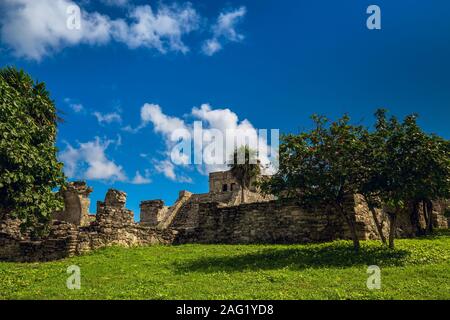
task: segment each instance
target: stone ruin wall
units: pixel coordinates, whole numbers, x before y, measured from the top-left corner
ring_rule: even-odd
[[[258,191],[255,183],[257,179],[255,178],[251,183],[249,190],[244,190],[244,201],[242,201],[242,190],[238,182],[233,176],[231,171],[214,172],[209,174],[209,193],[195,194],[184,190],[180,192],[177,201],[171,206],[165,206],[164,201],[160,199],[142,201],[140,205],[140,222],[145,225],[163,229],[169,228],[180,229],[193,228],[197,226],[199,222],[199,206],[204,203],[216,202],[224,206],[230,206],[239,205],[243,203],[264,202],[275,199],[271,196],[263,195]]]
[[[140,222],[145,225],[157,227],[163,229],[170,227],[184,228],[196,226],[198,222],[198,204],[215,201],[226,204],[234,200],[238,192],[205,193],[203,194],[193,194],[187,191],[181,191],[178,198],[172,206],[165,206],[163,199],[142,201],[140,205]]]
[[[433,225],[443,228],[447,227],[446,226],[450,228],[450,200],[440,200],[442,201],[437,201],[433,202],[433,206],[432,219]]]
[[[340,239],[351,239],[349,228],[343,217],[329,208],[305,208],[300,206],[296,200],[292,199],[283,200],[243,204],[236,206],[224,206],[218,203],[203,203],[199,205],[199,221],[197,227],[181,230],[177,238],[178,243],[221,243],[230,244],[265,243],[269,244],[282,243],[286,244],[330,241]],[[346,207],[347,212],[351,212],[355,220],[358,237],[362,240],[380,239],[373,216],[363,198],[359,195],[355,195],[347,200]],[[406,210],[398,216],[396,237],[413,237],[414,233]],[[442,207],[435,206],[437,210],[433,212],[434,228],[444,228],[448,227],[447,221],[443,217]],[[389,225],[386,214],[381,210],[376,210],[378,220],[382,223],[384,236],[388,237]]]
[[[132,211],[125,208],[126,194],[118,190],[110,189],[107,194],[104,202],[98,202],[96,220],[87,225],[82,225],[82,219],[75,221],[80,221],[79,225],[67,221],[53,220],[49,235],[44,238],[36,240],[32,239],[27,235],[20,233],[18,220],[4,219],[0,221],[0,260],[28,262],[37,261],[49,261],[69,257],[107,246],[118,245],[127,247],[141,245],[168,244],[173,243],[177,233],[171,229],[160,230],[135,223]],[[54,217],[61,217],[61,213],[56,213]],[[83,211],[79,211],[78,215],[83,215]],[[64,220],[68,217],[63,215]]]
[[[303,243],[327,241],[350,238],[348,227],[341,216],[326,208],[303,208],[294,200],[271,200],[266,197],[262,197],[251,191],[245,197],[253,203],[242,203],[240,190],[199,194],[182,191],[172,207],[165,206],[163,200],[150,200],[141,202],[141,223],[135,223],[132,211],[125,208],[126,193],[112,189],[108,190],[105,200],[97,202],[97,213],[94,220],[88,212],[89,194],[92,190],[81,182],[70,183],[64,194],[65,210],[55,213],[48,237],[36,240],[20,232],[18,220],[0,219],[0,260],[19,261],[47,261],[68,257],[111,245],[131,246],[161,244],[206,243]],[[348,199],[345,209],[354,214],[359,239],[378,239],[379,235],[371,213],[361,196],[356,195]],[[432,218],[434,227],[448,227],[447,221],[442,212],[450,208],[450,201],[435,202]],[[411,237],[413,231],[406,212],[398,218],[397,237]],[[377,217],[383,224],[383,230],[386,236],[388,232],[388,222],[385,215],[381,210],[377,210]]]
[[[217,191],[213,190],[208,193],[198,194],[193,194],[187,191],[181,191],[177,200],[172,206],[165,206],[164,201],[160,199],[142,201],[140,205],[140,223],[146,225],[156,227],[160,229],[170,228],[181,229],[194,227],[198,225],[199,215],[199,205],[203,203],[217,202],[225,206],[230,206],[242,204],[241,195],[241,190],[236,189],[233,191]],[[264,196],[257,192],[249,190],[245,190],[245,203],[262,202],[273,200],[273,197],[268,196]]]
[[[200,203],[199,212],[200,217],[198,227],[182,230],[183,235],[177,238],[182,243],[196,242],[201,243],[216,243],[237,244],[264,243],[277,244],[302,243],[328,241],[339,239],[348,238],[348,232],[347,227],[342,218],[327,209],[307,209],[300,207],[296,200],[284,200],[243,204],[236,206],[223,206],[218,203]],[[357,223],[360,236],[364,235],[364,227],[361,223]]]
[[[54,219],[67,222],[72,223],[76,225],[89,225],[90,221],[89,213],[90,201],[89,196],[92,191],[92,188],[88,187],[84,181],[77,181],[68,184],[66,190],[61,190],[60,192],[64,200],[64,210],[54,213]]]

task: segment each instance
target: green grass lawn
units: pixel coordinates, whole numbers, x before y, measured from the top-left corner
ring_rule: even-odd
[[[397,240],[397,250],[383,249],[378,241],[363,241],[361,251],[357,256],[352,250],[351,242],[339,241],[331,243],[304,245],[192,245],[140,247],[131,249],[114,247],[104,249],[85,255],[54,262],[40,263],[0,263],[0,299],[450,299],[450,231],[446,230],[426,238]],[[382,286],[380,290],[368,290],[366,286],[368,265],[378,265],[381,269]],[[81,269],[81,290],[70,290],[66,289],[67,269],[71,265],[78,265]]]

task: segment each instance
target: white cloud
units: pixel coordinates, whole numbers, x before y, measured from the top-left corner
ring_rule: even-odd
[[[267,157],[270,147],[264,137],[258,135],[257,129],[252,125],[250,121],[246,119],[240,120],[237,114],[228,108],[222,109],[214,109],[208,104],[203,104],[199,107],[195,107],[191,110],[191,114],[196,118],[200,120],[204,123],[203,130],[203,147],[210,142],[210,137],[214,135],[214,131],[219,130],[226,138],[226,131],[230,132],[236,137],[243,135],[254,140],[246,141],[236,141],[236,146],[238,147],[249,144],[251,149],[265,151],[258,157],[262,165],[266,166],[270,164],[269,158]],[[208,164],[198,168],[200,172],[206,174],[210,172],[227,170],[228,168],[227,164]],[[225,144],[223,150],[218,150],[220,157],[227,161],[231,160],[233,150],[226,150],[226,146]],[[265,172],[270,173],[271,169]]]
[[[188,177],[184,176],[177,175],[175,171],[175,166],[171,161],[166,159],[166,160],[159,161],[155,161],[155,170],[160,173],[161,173],[170,180],[175,181],[182,183],[191,183],[192,179]]]
[[[162,173],[168,178],[172,180],[176,180],[176,175],[174,169],[174,164],[168,160],[164,160],[157,163],[155,163],[155,168],[157,172]]]
[[[84,111],[84,106],[80,103],[76,103],[70,98],[65,98],[64,101],[75,113],[80,113]]]
[[[143,127],[132,128],[132,126],[128,125],[126,126],[121,128],[121,130],[125,131],[126,132],[132,133],[136,133]]]
[[[66,10],[76,3],[70,0],[4,0],[0,6],[2,10],[0,17],[0,33],[2,41],[11,49],[16,56],[39,61],[43,58],[61,50],[65,47],[81,44],[102,45],[114,40],[125,44],[131,48],[143,47],[157,50],[162,53],[170,51],[177,51],[185,53],[189,50],[182,40],[183,36],[199,28],[199,16],[189,3],[183,6],[174,5],[170,6],[160,5],[155,12],[149,5],[137,6],[132,8],[127,18],[113,19],[106,15],[96,12],[88,12],[81,9],[81,29],[71,29],[66,26],[69,15]]]
[[[151,104],[144,104],[141,109],[141,124],[135,129],[131,129],[131,132],[136,132],[138,128],[140,130],[149,124],[153,124],[153,130],[162,136],[166,148],[163,153],[166,159],[153,161],[156,171],[163,174],[168,178],[175,181],[180,181],[181,177],[177,171],[188,168],[188,163],[185,158],[179,157],[174,161],[173,148],[177,142],[171,139],[171,135],[175,130],[180,129],[185,130],[192,138],[193,134],[193,122],[187,122],[183,119],[165,114],[159,105]],[[218,130],[225,138],[227,130],[235,132],[236,135],[244,132],[246,136],[251,136],[255,145],[250,142],[251,148],[258,149],[267,153],[270,148],[265,137],[258,136],[258,132],[250,122],[246,119],[240,120],[237,114],[228,108],[220,109],[214,109],[208,104],[202,104],[201,106],[192,108],[191,112],[188,116],[192,119],[202,122],[203,132],[203,137],[196,141],[192,141],[198,145],[202,144],[203,148],[210,143],[213,136]],[[219,164],[205,164],[196,166],[198,172],[205,174],[216,171],[227,170],[227,164],[223,162]],[[230,160],[232,153],[228,154],[224,143],[223,150],[217,150],[219,157],[225,161]],[[267,156],[263,155],[260,158],[262,165],[267,165],[271,162]],[[237,141],[237,146],[241,146],[249,142],[248,141]]]
[[[64,166],[64,174],[70,178],[75,178],[77,175],[77,169],[78,163],[80,156],[77,149],[73,148],[71,145],[67,145],[66,149],[62,152],[59,155],[59,160],[63,162]]]
[[[246,7],[240,7],[240,8],[233,10],[229,12],[221,13],[218,18],[217,23],[213,27],[213,32],[215,37],[223,37],[231,41],[239,41],[243,40],[244,36],[236,32],[235,28],[237,23],[245,16],[246,12]]]
[[[216,22],[212,28],[212,38],[205,41],[202,47],[203,53],[210,56],[221,50],[223,47],[223,42],[239,42],[243,40],[244,36],[236,31],[236,26],[244,17],[246,13],[246,8],[242,6],[243,7],[226,12],[221,12]]]
[[[199,108],[195,107],[191,110],[192,115],[201,120],[206,121],[209,127],[218,129],[224,132],[227,129],[235,129],[239,127],[239,120],[237,114],[233,112],[228,108],[224,109],[217,109],[213,110],[209,104],[202,104]],[[244,122],[248,122],[245,118]]]
[[[174,117],[168,116],[162,113],[160,105],[154,104],[149,104],[145,103],[141,109],[141,118],[142,122],[141,126],[146,124],[150,122],[154,125],[154,129],[156,133],[161,133],[166,136],[170,135],[174,130],[179,129],[185,129],[186,127],[184,121],[178,118]]]
[[[168,138],[173,131],[179,129],[187,129],[183,120],[176,117],[169,116],[162,113],[161,108],[158,104],[153,104],[145,103],[141,108],[140,113],[140,117],[141,121],[140,125],[134,128],[132,126],[128,125],[122,128],[122,130],[131,133],[136,133],[146,127],[150,123],[152,123],[154,127],[154,131],[163,135]]]
[[[143,177],[138,170],[136,173],[134,177],[131,182],[133,184],[138,184],[136,185],[144,184],[148,184],[152,182],[150,178],[149,177],[149,171],[147,170],[145,170],[145,173]]]
[[[207,40],[203,43],[202,48],[203,53],[209,56],[211,56],[222,49],[222,45],[220,43],[216,38],[212,38]]]
[[[110,40],[109,23],[108,17],[95,12],[93,13],[83,12],[82,17],[82,28],[79,30],[70,30],[67,26],[67,20],[68,16],[67,12],[68,6],[76,4],[68,0],[4,0],[2,7],[2,17],[0,22],[1,28],[0,32],[2,40],[11,48],[17,56],[24,57],[35,60],[39,60],[43,57],[59,50],[64,47],[81,43],[98,44],[106,43]]]
[[[94,112],[93,114],[97,119],[97,120],[101,125],[106,124],[110,124],[114,122],[116,122],[121,123],[122,121],[121,115],[119,113],[115,112],[103,114],[99,112]]]
[[[176,5],[168,6],[161,6],[157,12],[154,12],[150,6],[146,5],[135,7],[130,13],[129,18],[133,21],[129,24],[124,20],[116,20],[112,22],[113,29],[112,33],[115,39],[126,44],[129,47],[133,49],[139,47],[155,48],[162,53],[169,51],[179,51],[185,53],[190,50],[182,41],[182,36],[195,30],[199,27],[199,16],[189,3],[181,7]]]
[[[105,152],[110,145],[117,142],[110,140],[106,140],[102,141],[98,136],[93,141],[89,141],[84,143],[78,143],[78,147],[74,147],[68,143],[65,150],[59,155],[59,159],[64,163],[64,173],[70,178],[76,178],[96,180],[119,181],[126,181],[127,179],[122,167],[116,164],[106,156]]]
[[[74,103],[76,104],[71,104],[69,105],[72,110],[77,113],[79,113],[83,111],[84,109],[83,105],[81,104]]]

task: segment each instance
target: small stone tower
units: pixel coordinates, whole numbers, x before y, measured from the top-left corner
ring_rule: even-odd
[[[69,183],[66,190],[61,190],[60,193],[62,194],[64,201],[64,210],[54,213],[54,219],[71,223],[76,225],[83,226],[89,224],[89,211],[90,201],[89,196],[92,191],[92,188],[87,186],[85,181],[77,181]]]
[[[96,218],[98,223],[120,225],[129,225],[134,224],[134,215],[132,211],[125,208],[126,198],[127,196],[125,192],[114,189],[109,189],[105,197],[105,202],[97,201],[97,214]]]

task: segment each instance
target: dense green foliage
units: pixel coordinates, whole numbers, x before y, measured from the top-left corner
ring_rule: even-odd
[[[376,165],[377,170],[374,174],[371,183],[371,191],[381,198],[385,204],[392,208],[390,213],[391,223],[395,223],[396,216],[398,212],[407,208],[410,203],[414,207],[411,213],[411,219],[414,225],[419,229],[417,207],[421,201],[423,205],[423,209],[428,231],[432,229],[431,217],[432,205],[433,200],[444,199],[450,196],[450,142],[435,135],[426,134],[417,123],[417,115],[409,115],[401,122],[394,117],[387,119],[384,110],[378,110],[377,115],[376,131],[371,135],[380,143],[373,143],[369,145],[378,151],[378,157],[373,160]]]
[[[55,107],[43,83],[34,82],[29,76],[22,71],[18,71],[12,68],[0,69],[0,211],[21,219],[24,227],[29,227],[36,232],[44,231],[51,213],[61,207],[62,202],[52,191],[55,187],[60,187],[64,182],[61,163],[57,161],[57,150],[55,146],[57,118]]]
[[[384,207],[387,211],[390,222],[389,246],[393,249],[397,216],[401,210],[408,210],[412,203],[411,218],[412,225],[419,229],[418,204],[422,201],[428,233],[432,231],[431,214],[433,200],[443,199],[450,197],[450,142],[435,135],[426,134],[417,123],[415,115],[409,115],[401,122],[394,117],[387,119],[385,110],[377,110],[375,129],[371,131],[366,127],[349,124],[349,117],[345,116],[334,122],[329,122],[325,117],[313,116],[315,127],[310,131],[298,134],[284,136],[280,148],[279,172],[261,186],[264,191],[282,197],[295,197],[308,206],[321,205],[331,207],[344,216],[352,233],[355,249],[359,248],[353,218],[347,215],[344,207],[346,198],[354,194],[361,194],[365,197],[372,212],[380,234],[382,234],[375,212],[375,207]]]
[[[431,216],[433,200],[445,199],[450,196],[450,146],[449,142],[435,135],[430,135],[424,132],[417,123],[417,115],[409,115],[401,122],[395,117],[387,119],[385,110],[378,110],[376,114],[377,119],[374,132],[369,135],[366,149],[369,156],[365,165],[367,168],[371,168],[364,191],[368,198],[378,198],[387,207],[391,228],[389,246],[394,247],[394,233],[397,217],[399,213],[412,207],[410,214],[410,219],[418,234],[422,233],[419,226],[418,205],[423,202],[423,211],[424,217],[427,222],[427,231],[432,232],[432,221]]]
[[[296,197],[306,206],[320,206],[333,208],[345,218],[351,232],[356,251],[359,247],[359,240],[356,233],[354,217],[345,208],[345,204],[349,197],[360,191],[364,183],[364,168],[362,160],[365,156],[363,138],[365,131],[363,127],[349,124],[349,117],[345,116],[337,121],[330,123],[325,117],[313,116],[315,127],[311,131],[302,133],[298,135],[288,135],[283,138],[283,142],[280,146],[280,156],[279,171],[272,178],[262,185],[263,190],[281,197]]]
[[[381,246],[375,241],[362,241],[360,252],[355,254],[349,241],[338,241],[330,243],[301,245],[202,245],[158,246],[131,248],[112,247],[81,256],[53,262],[25,264],[21,263],[0,263],[0,299],[450,299],[450,233],[446,232],[422,238],[397,240],[397,249],[393,250]],[[72,264],[81,268],[81,290],[70,290],[66,289],[67,269]],[[366,286],[368,265],[378,265],[381,269],[381,290],[369,290]]]

